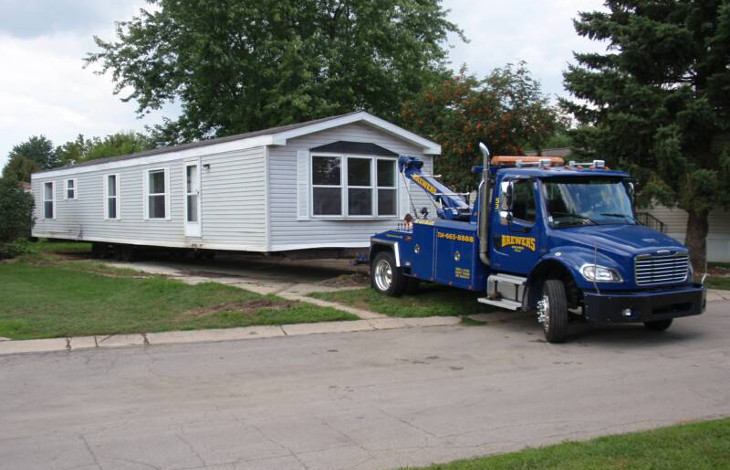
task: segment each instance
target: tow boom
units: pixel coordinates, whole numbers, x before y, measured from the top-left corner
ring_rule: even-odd
[[[398,165],[400,173],[406,178],[412,181],[429,195],[436,204],[437,208],[437,214],[439,218],[450,220],[469,220],[471,213],[471,208],[465,200],[464,195],[456,193],[441,183],[431,175],[426,175],[422,173],[423,161],[416,157],[412,156],[403,155],[398,158]]]

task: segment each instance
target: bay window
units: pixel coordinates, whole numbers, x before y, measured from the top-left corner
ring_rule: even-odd
[[[316,217],[359,218],[397,217],[397,172],[395,159],[360,156],[335,156],[313,155],[311,162],[312,214]]]

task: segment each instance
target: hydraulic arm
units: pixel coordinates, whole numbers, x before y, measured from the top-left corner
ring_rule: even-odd
[[[468,220],[471,214],[471,208],[465,200],[463,195],[456,193],[441,183],[434,176],[422,174],[423,161],[416,157],[403,155],[399,157],[398,164],[400,173],[406,178],[412,181],[429,195],[435,203],[437,210],[437,214],[439,218],[450,220]]]

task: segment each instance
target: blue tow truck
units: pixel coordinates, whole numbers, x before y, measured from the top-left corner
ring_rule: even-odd
[[[635,181],[627,173],[608,169],[602,160],[564,165],[562,158],[524,157],[490,157],[487,147],[480,143],[484,165],[474,169],[482,178],[472,207],[467,195],[454,193],[435,177],[422,173],[423,162],[416,157],[399,156],[398,166],[401,177],[414,183],[428,194],[435,207],[437,217],[429,219],[427,207],[400,227],[372,236],[369,256],[371,285],[377,292],[398,297],[422,280],[485,294],[478,302],[508,309],[534,312],[549,342],[558,343],[566,340],[569,321],[578,316],[595,323],[642,323],[650,330],[661,331],[669,328],[674,318],[700,314],[705,310],[705,287],[695,282],[687,248],[669,236],[637,224],[633,200]]]

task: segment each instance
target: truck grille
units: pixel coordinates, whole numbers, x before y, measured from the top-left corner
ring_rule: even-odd
[[[641,255],[636,257],[635,262],[635,277],[637,285],[665,284],[685,281],[688,275],[689,259],[687,253],[678,253],[669,255]]]

